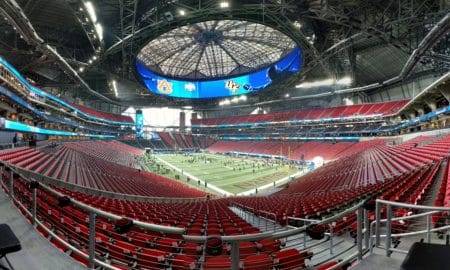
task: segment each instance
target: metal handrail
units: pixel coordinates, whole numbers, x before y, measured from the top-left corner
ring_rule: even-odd
[[[276,230],[276,225],[275,227],[276,221],[276,214],[274,213],[263,210],[258,210],[258,214],[263,213],[269,216],[273,217],[273,220],[267,217],[263,217],[259,215],[260,220],[261,218],[265,220],[265,225],[266,232],[268,229],[268,221],[273,221],[274,224],[273,229],[274,233]]]
[[[376,199],[376,220],[371,223],[369,236],[370,240],[370,252],[373,252],[374,242],[373,244],[373,239],[375,239],[375,246],[380,247],[380,238],[385,238],[385,244],[386,256],[390,257],[390,252],[400,252],[405,253],[406,251],[399,249],[391,248],[391,237],[401,237],[425,234],[427,235],[427,241],[431,242],[431,233],[445,230],[450,228],[450,225],[435,228],[431,228],[431,216],[437,213],[450,211],[450,207],[430,206],[417,205],[390,201],[380,199]],[[393,234],[391,230],[392,222],[397,221],[407,220],[423,216],[427,216],[426,229],[418,231],[399,233]],[[427,210],[427,212],[401,217],[392,217],[392,207],[422,210]],[[387,219],[381,219],[381,206],[382,204],[387,206]],[[380,231],[381,223],[386,223],[386,234],[381,235]],[[373,228],[375,224],[375,231]]]
[[[327,225],[329,229],[329,232],[325,232],[324,234],[328,236],[330,241],[330,254],[333,254],[333,247],[334,243],[333,238],[334,235],[333,230],[333,225],[332,223],[328,223]],[[309,219],[293,217],[287,217],[287,218],[286,222],[288,227],[295,228],[295,226],[290,226],[289,223],[289,219],[294,220],[302,221],[304,222],[308,222],[310,226],[312,224],[317,224],[320,220]],[[306,233],[303,234],[303,239],[304,247],[306,247]]]
[[[411,236],[416,235],[423,234],[429,232],[435,232],[447,229],[450,229],[450,225],[445,225],[447,226],[444,226],[428,230],[424,230],[412,232],[404,233],[391,234],[391,237]],[[386,237],[386,235],[380,235],[380,237]]]
[[[424,216],[428,216],[432,214],[439,213],[441,212],[439,211],[429,211],[431,212],[426,212],[412,215],[401,217],[392,218],[391,221],[395,221],[406,220]],[[369,235],[370,239],[370,250],[373,251],[373,239],[375,238],[374,231],[374,226],[375,226],[377,221],[375,220],[370,223],[370,231]],[[379,221],[380,223],[384,223],[388,220],[386,219],[380,219]],[[384,237],[386,236],[380,235],[380,237]]]
[[[316,223],[320,221],[321,220],[311,219],[301,218],[289,216],[286,218],[288,219],[302,221],[310,222],[312,223]]]
[[[442,211],[429,211],[431,212],[426,212],[412,215],[408,215],[408,216],[392,218],[391,221],[396,221],[412,219],[418,217],[426,216],[437,213],[444,212]],[[388,220],[386,219],[380,219],[380,222],[385,222]],[[373,224],[377,221],[372,221],[371,225],[372,224]]]
[[[48,228],[40,221],[38,219],[34,219],[35,224],[36,226],[40,226],[44,231],[52,237],[52,239],[55,239],[61,244],[73,252],[82,257],[85,259],[89,260],[89,255],[82,252],[77,248],[72,245],[68,242],[63,239]],[[112,270],[120,270],[120,268],[115,267],[102,261],[98,259],[94,258],[95,264],[99,265],[105,268]],[[33,217],[33,215],[19,200],[15,199],[15,201],[18,205],[28,216]]]
[[[362,201],[347,209],[346,210],[335,215],[321,220],[317,223],[315,224],[319,225],[323,225],[339,219],[350,214],[358,209],[362,208],[364,201]],[[304,226],[299,228],[288,231],[274,233],[274,237],[279,238],[286,237],[299,233],[303,232],[306,228],[306,226]]]
[[[393,206],[407,208],[423,210],[434,210],[442,212],[445,211],[450,211],[450,207],[429,206],[418,205],[389,201],[387,200],[377,199],[376,202],[379,203]]]
[[[148,223],[136,220],[133,220],[133,224],[139,227],[150,230],[176,234],[183,234],[185,231],[185,229],[176,227],[171,227]],[[123,218],[122,216],[117,215],[95,208],[71,198],[71,204],[86,211],[109,219],[116,220]],[[58,197],[64,197],[65,195],[57,191],[52,188],[42,184],[40,184],[40,188],[41,188]]]
[[[295,235],[301,233],[305,231],[307,226],[304,226],[290,230],[279,232],[268,232],[252,234],[243,235],[227,236],[221,236],[222,240],[227,242],[238,241],[255,241],[260,240],[266,238],[273,238],[277,239],[284,238]],[[362,206],[364,202],[363,201],[349,208],[342,212],[335,215],[319,221],[314,224],[320,225],[324,225],[333,221],[341,218],[355,211]],[[197,242],[203,242],[207,240],[207,236],[199,236],[183,235],[183,238],[188,241]]]
[[[137,225],[139,227],[150,230],[163,232],[167,233],[182,234],[185,232],[185,229],[176,227],[165,226],[143,222],[137,220],[133,220],[133,224]],[[88,212],[96,214],[104,217],[109,219],[116,220],[123,218],[122,216],[116,215],[99,209],[88,205],[71,198],[71,204],[72,204]],[[49,192],[58,197],[64,197],[65,195],[54,189],[42,183],[41,182],[39,187]],[[21,174],[20,172],[14,171],[14,168],[9,166],[4,166],[10,170],[18,175],[23,179],[29,181],[36,181],[32,178],[28,179]]]
[[[255,241],[270,238],[279,239],[284,238],[305,232],[307,226],[281,232],[269,232],[252,234],[228,236],[220,236],[221,240],[231,244],[232,269],[239,269],[239,242],[250,241]],[[103,266],[104,263],[98,261],[95,257],[95,219],[96,215],[115,220],[122,218],[121,216],[115,215],[85,204],[74,199],[70,199],[72,204],[90,213],[89,222],[89,253],[88,260],[91,268],[96,264]],[[173,227],[157,225],[133,220],[134,225],[147,229],[157,231],[170,233],[181,234],[183,239],[190,242],[204,242],[209,238],[205,236],[184,235],[186,229]],[[320,225],[324,225],[341,218],[357,210],[361,217],[363,201],[357,204],[336,215],[328,217],[314,224]],[[28,179],[16,171],[14,167],[7,166],[10,170],[9,188],[11,197],[14,198],[14,193],[12,187],[14,174],[17,174],[27,181],[33,181],[33,179]],[[32,216],[34,224],[43,226],[40,221],[36,219],[36,188],[33,191],[33,212],[26,212]],[[40,188],[58,197],[66,196],[54,189],[44,184],[40,184]],[[67,247],[74,250],[78,254],[86,258],[85,254],[68,244],[62,243]],[[358,245],[358,258],[362,257],[362,246]],[[361,235],[362,230],[358,229],[358,239],[362,242]],[[106,268],[113,269],[109,265],[105,265]],[[56,239],[59,241],[64,241],[61,239]]]

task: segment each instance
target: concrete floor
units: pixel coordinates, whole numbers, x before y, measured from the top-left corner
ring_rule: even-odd
[[[366,257],[360,262],[354,266],[349,269],[354,270],[382,270],[380,269],[387,270],[396,270],[400,269],[401,264],[403,260],[395,257],[390,258],[383,255],[376,254],[372,254],[367,257]]]
[[[34,270],[70,270],[87,269],[72,259],[69,255],[62,252],[55,247],[35,230],[32,225],[28,223],[18,210],[0,188],[0,223],[5,223],[9,225],[20,241],[22,246],[22,250],[18,252],[7,255],[7,256],[13,267],[17,270],[33,269]],[[0,264],[7,265],[3,258],[0,262]]]

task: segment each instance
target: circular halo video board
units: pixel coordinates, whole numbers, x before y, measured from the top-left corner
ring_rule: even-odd
[[[141,49],[136,60],[136,70],[145,86],[153,93],[178,98],[210,98],[234,96],[259,91],[290,74],[298,72],[302,64],[302,53],[293,40],[279,31],[264,25],[245,21],[229,20],[221,20],[219,21],[210,21],[187,25],[170,31],[151,41]]]

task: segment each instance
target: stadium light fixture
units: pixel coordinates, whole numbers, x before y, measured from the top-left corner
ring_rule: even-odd
[[[93,63],[92,59],[89,59],[88,63],[91,64]]]
[[[291,97],[290,96],[289,92],[288,94],[287,92],[284,97],[287,98]]]
[[[186,14],[185,10],[181,9],[179,11],[179,15],[184,16]]]
[[[96,23],[95,26],[95,28],[97,32],[98,38],[101,40],[103,40],[103,28],[101,24],[100,23]]]
[[[323,157],[319,156],[317,156],[313,158],[312,162],[314,163],[315,167],[316,168],[324,165],[324,161]]]
[[[309,82],[305,82],[300,84],[295,87],[297,88],[305,88],[316,87],[323,86],[332,85],[334,81],[333,79],[327,79],[325,80]]]
[[[224,100],[219,102],[219,106],[221,106],[230,105],[231,103],[232,102],[228,99],[224,99]]]
[[[348,98],[344,98],[343,101],[346,106],[354,105],[354,103],[352,99]]]
[[[113,79],[112,84],[115,95],[115,97],[118,97],[118,93],[116,81],[114,80]]]
[[[294,21],[293,24],[296,28],[300,29],[302,26],[302,24],[298,21]]]
[[[349,85],[352,83],[352,79],[349,77],[345,77],[338,80],[330,79],[328,79],[319,81],[307,82],[302,83],[298,85],[296,85],[296,88],[308,88],[324,86],[339,85]]]
[[[247,96],[243,95],[242,94],[239,98],[239,100],[243,101],[247,101]]]
[[[228,8],[229,6],[229,2],[225,1],[221,1],[223,2],[220,2],[220,8]]]
[[[93,2],[88,1],[86,2],[84,2],[84,4],[89,15],[93,23],[96,23],[97,21],[97,17],[95,11],[95,9],[92,3]]]
[[[84,67],[80,67],[79,70],[79,72],[83,72],[84,71]]]
[[[348,85],[352,83],[352,79],[349,77],[345,77],[341,79],[336,82],[336,84],[344,85]]]

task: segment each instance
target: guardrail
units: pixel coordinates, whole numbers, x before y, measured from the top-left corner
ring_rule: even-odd
[[[37,193],[36,188],[32,189],[32,211],[30,212],[19,200],[15,200],[14,191],[14,174],[19,175],[22,179],[30,181],[37,181],[33,179],[27,179],[21,172],[15,171],[14,168],[3,165],[0,169],[0,176],[3,176],[3,169],[6,168],[9,173],[9,181],[7,189],[11,200],[14,200],[32,219],[33,226],[39,226],[67,248],[81,256],[89,260],[89,268],[94,270],[95,263],[109,269],[119,269],[103,262],[95,258],[95,222],[96,216],[101,216],[113,220],[118,220],[122,218],[121,216],[115,215],[90,206],[71,198],[71,204],[89,213],[89,254],[88,256],[62,239],[45,226],[37,218]],[[170,227],[147,223],[135,220],[132,221],[134,225],[142,228],[161,232],[177,234],[182,234],[186,231],[182,228]],[[38,187],[59,198],[65,195],[44,184],[40,183]]]
[[[49,229],[38,219],[37,212],[38,203],[36,188],[32,189],[31,207],[31,211],[14,196],[14,175],[18,175],[23,180],[28,182],[37,181],[32,177],[28,177],[14,167],[9,166],[5,164],[1,164],[0,173],[3,177],[3,170],[9,171],[9,176],[6,186],[2,180],[2,186],[9,191],[9,197],[23,209],[26,215],[30,216],[34,226],[40,227],[47,233],[68,249],[89,261],[89,269],[93,269],[97,266],[116,270],[117,268],[95,257],[95,243],[96,217],[99,216],[112,220],[118,220],[124,217],[113,214],[104,211],[90,206],[71,198],[71,203],[74,207],[79,208],[89,213],[89,242],[88,254],[83,253],[81,250],[67,242]],[[231,247],[231,254],[232,270],[240,269],[239,242],[256,241],[269,238],[276,239],[281,239],[305,233],[307,225],[301,227],[279,232],[264,232],[260,233],[228,236],[219,236],[224,243],[229,243]],[[326,225],[338,220],[356,211],[357,211],[357,251],[342,261],[346,262],[362,258],[364,252],[362,243],[363,231],[363,207],[362,209],[363,201],[335,215],[319,220],[315,220],[315,225]],[[182,239],[187,242],[198,243],[204,243],[208,240],[208,236],[185,235],[185,228],[157,225],[139,221],[133,219],[133,225],[145,229],[173,234],[178,234],[182,235]],[[40,189],[58,198],[66,196],[54,189],[46,185],[45,181],[38,181]],[[330,269],[336,269],[342,262],[335,267]]]
[[[443,232],[450,229],[450,225],[442,223],[440,227],[432,228],[432,215],[443,213],[450,214],[450,207],[446,207],[428,206],[409,204],[378,199],[376,201],[376,211],[375,209],[376,219],[370,225],[370,252],[373,252],[374,247],[380,248],[386,250],[386,256],[390,256],[392,252],[397,252],[406,254],[409,251],[390,247],[394,238],[407,237],[424,235],[428,243],[432,242],[431,235],[432,232]],[[406,232],[393,233],[393,222],[405,224],[408,220],[416,220],[417,225],[424,225],[424,228],[419,230]],[[400,209],[407,209],[411,211],[402,217],[393,217],[392,210],[395,206]],[[381,214],[382,210],[385,206],[386,212],[386,218],[382,219]],[[425,224],[419,224],[417,218],[426,218]],[[385,244],[381,247],[381,238],[385,238]],[[385,232],[384,234],[381,233],[382,229],[382,224],[384,224]],[[422,213],[414,214],[414,211],[427,211]]]

